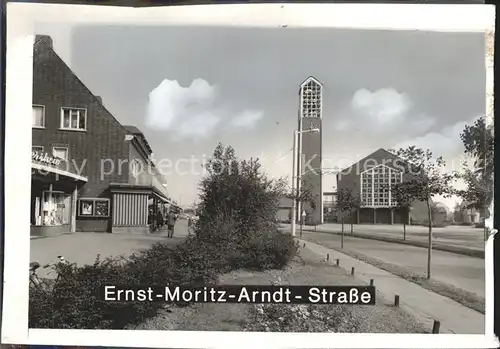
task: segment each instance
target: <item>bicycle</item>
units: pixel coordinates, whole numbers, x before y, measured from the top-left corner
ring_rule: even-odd
[[[30,276],[30,285],[39,288],[45,288],[48,286],[47,283],[48,279],[44,278],[43,282],[39,276],[38,277],[37,270],[42,266],[37,262],[31,262],[29,266]],[[43,266],[43,269],[51,268],[57,272],[57,266],[61,264],[65,264],[66,265],[70,263],[62,256],[60,254],[55,261],[47,264]],[[59,276],[58,274],[55,280],[57,282]],[[49,272],[46,274],[50,274],[53,272]]]

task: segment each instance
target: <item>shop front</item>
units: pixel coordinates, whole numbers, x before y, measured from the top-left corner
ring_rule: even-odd
[[[76,232],[77,190],[87,182],[87,178],[76,173],[69,171],[63,160],[43,154],[33,152],[32,157],[31,209],[31,227],[30,234],[33,236],[52,236],[67,233],[71,233]]]
[[[153,217],[157,217],[158,212],[164,212],[170,201],[165,195],[155,188],[150,186],[134,185],[123,183],[114,183],[110,185],[110,190],[112,194],[113,209],[112,210],[112,233],[125,233],[148,234],[151,232],[151,226]]]

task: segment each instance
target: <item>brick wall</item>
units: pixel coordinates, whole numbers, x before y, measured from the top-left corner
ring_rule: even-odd
[[[79,191],[79,196],[94,197],[102,196],[110,182],[128,182],[128,173],[126,165],[124,173],[118,170],[118,161],[122,159],[129,160],[128,144],[125,140],[126,131],[119,123],[104,107],[100,102],[86,87],[52,49],[49,40],[37,40],[34,47],[33,88],[33,104],[45,106],[45,129],[33,129],[33,146],[43,146],[45,152],[52,153],[52,146],[64,146],[68,147],[70,163],[67,165],[76,170],[83,168],[82,175],[88,177],[88,183]],[[87,112],[87,131],[76,131],[60,130],[61,120],[61,107],[85,108]],[[101,170],[102,166],[106,172],[111,170],[111,163],[115,164],[111,174],[104,174]]]

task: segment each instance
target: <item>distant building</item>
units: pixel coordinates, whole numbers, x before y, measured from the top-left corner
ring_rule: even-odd
[[[410,217],[411,219],[411,224],[416,225],[423,225],[427,226],[429,221],[428,216],[428,211],[427,204],[424,202],[417,201],[412,204]],[[431,215],[434,226],[441,227],[449,224],[451,220],[449,216],[447,208],[442,204],[438,202],[431,202]]]
[[[339,213],[337,209],[337,193],[335,192],[324,192],[323,195],[323,206],[324,214],[323,212],[324,223],[334,223],[339,222]]]
[[[391,186],[411,179],[410,165],[402,159],[387,150],[381,148],[337,174],[337,189],[349,189],[354,196],[359,196],[361,203],[360,207],[354,210],[354,214],[344,213],[345,222],[361,224],[416,224],[423,225],[428,224],[427,204],[419,201],[414,201],[408,211],[397,207],[397,203],[392,196]],[[432,216],[433,224],[437,226],[445,225],[449,220],[447,209],[439,204],[432,202]],[[338,212],[337,218],[343,213]]]
[[[291,222],[291,218],[293,203],[293,199],[287,196],[282,196],[280,199],[279,207],[276,216],[277,221],[281,223],[289,223]]]
[[[338,189],[349,189],[353,195],[361,197],[362,205],[352,215],[346,214],[345,221],[361,224],[374,224],[379,223],[388,224],[409,222],[409,214],[396,207],[396,202],[392,196],[390,186],[402,182],[409,175],[408,166],[402,159],[384,149],[381,148],[347,168],[341,171],[337,175],[337,185]]]
[[[454,212],[454,222],[457,223],[469,224],[474,225],[472,224],[480,223],[480,212],[475,207],[473,203],[466,201],[464,201],[457,206]]]
[[[148,206],[152,204],[157,208],[161,204],[170,203],[165,181],[150,160],[152,150],[144,136],[137,128],[123,125],[105,108],[100,97],[93,94],[54,51],[51,38],[47,36],[36,36],[34,45],[33,74],[32,168],[31,229],[31,235],[50,235],[80,231],[109,232],[148,232]]]

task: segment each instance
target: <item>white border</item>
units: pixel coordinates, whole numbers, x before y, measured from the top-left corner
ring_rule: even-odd
[[[5,199],[6,205],[5,224],[5,256],[2,343],[56,345],[117,346],[159,348],[170,347],[199,348],[220,347],[229,342],[232,348],[236,342],[238,347],[293,348],[490,348],[499,346],[492,332],[493,301],[492,240],[488,240],[486,248],[486,335],[463,335],[347,334],[322,333],[318,334],[288,333],[126,331],[74,330],[28,330],[28,308],[29,216],[30,181],[31,163],[29,155],[31,151],[32,60],[33,30],[35,21],[58,23],[87,24],[170,25],[242,26],[251,27],[328,27],[368,29],[394,29],[477,32],[483,32],[494,24],[494,6],[485,5],[317,4],[273,4],[198,6],[141,9],[79,5],[59,5],[16,3],[7,3],[7,41],[6,142],[5,165]],[[19,154],[27,154],[25,162],[19,160]],[[78,16],[72,15],[76,9]]]

